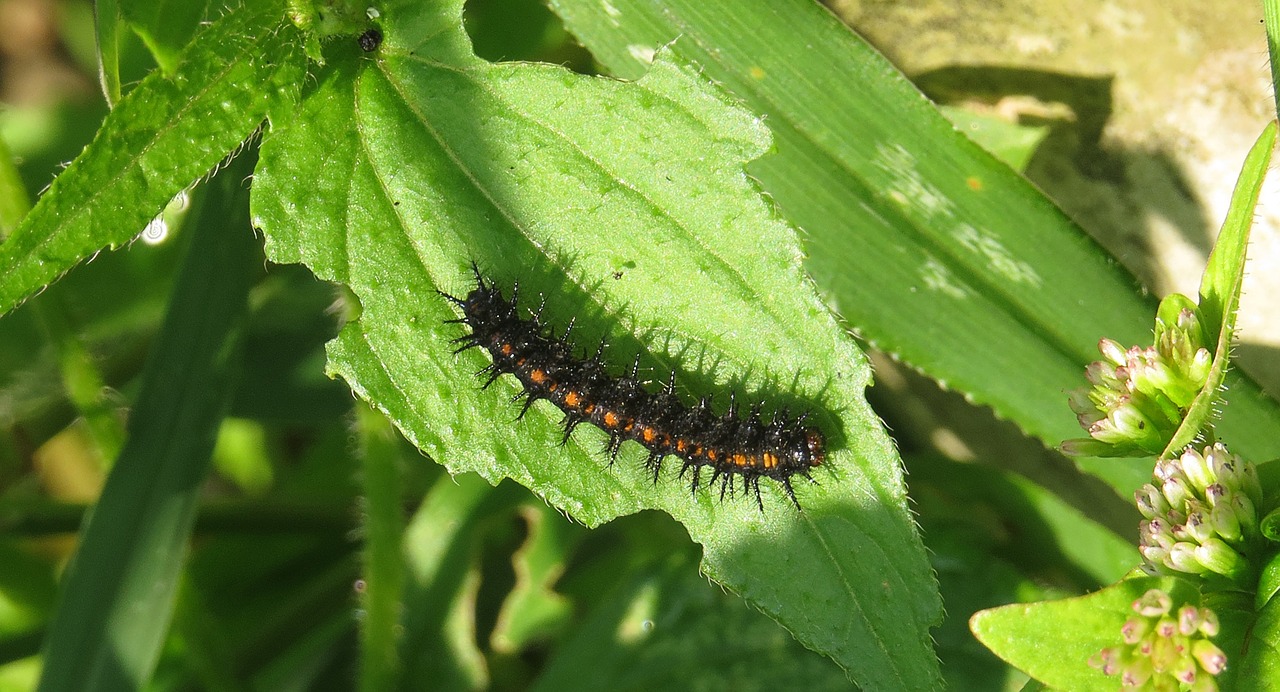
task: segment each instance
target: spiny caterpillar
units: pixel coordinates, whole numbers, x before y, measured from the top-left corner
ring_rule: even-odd
[[[675,373],[658,391],[649,391],[637,377],[639,357],[626,375],[612,375],[601,359],[604,345],[591,357],[580,357],[566,334],[558,338],[540,322],[540,313],[521,318],[517,305],[518,283],[507,300],[493,282],[487,282],[473,263],[476,286],[465,298],[439,293],[460,308],[464,316],[447,322],[467,325],[472,332],[456,339],[456,353],[482,346],[493,359],[478,375],[486,375],[485,389],[504,374],[514,375],[524,390],[516,397],[525,399],[518,419],[539,399],[549,400],[563,412],[564,444],[578,425],[587,421],[610,434],[605,452],[615,460],[624,441],[633,440],[649,450],[646,465],[657,483],[663,458],[674,455],[683,461],[679,476],[692,472],[691,488],[695,493],[700,484],[703,466],[713,469],[708,486],[720,481],[720,495],[733,494],[735,478],[740,478],[743,492],[754,491],[761,512],[760,478],[769,478],[781,484],[796,508],[800,508],[790,480],[797,474],[810,479],[809,470],[820,465],[825,459],[825,437],[817,428],[804,425],[805,415],[792,418],[783,410],[766,423],[757,403],[742,418],[733,397],[726,413],[715,415],[706,397],[689,407],[675,393]]]

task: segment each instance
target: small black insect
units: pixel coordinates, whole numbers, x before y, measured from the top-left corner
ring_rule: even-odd
[[[637,377],[638,359],[627,374],[611,375],[601,359],[603,347],[593,357],[580,357],[565,335],[557,339],[536,315],[520,317],[514,288],[510,300],[492,283],[486,281],[473,264],[476,286],[464,299],[439,293],[462,309],[463,317],[448,322],[468,325],[472,332],[454,340],[460,352],[482,346],[494,361],[478,374],[487,374],[486,388],[504,374],[514,375],[523,386],[521,418],[537,399],[547,399],[563,411],[564,442],[580,422],[591,422],[611,435],[605,451],[615,459],[624,440],[636,441],[650,451],[646,464],[657,482],[663,458],[673,455],[683,460],[680,476],[692,471],[691,489],[699,488],[703,466],[713,469],[708,486],[719,480],[721,496],[734,493],[734,478],[740,478],[743,492],[753,491],[762,512],[759,479],[768,477],[781,484],[796,508],[800,508],[790,481],[795,474],[810,478],[809,471],[825,461],[825,436],[816,428],[804,425],[805,415],[792,418],[784,410],[766,422],[757,403],[742,418],[733,397],[726,413],[714,414],[707,398],[690,407],[675,394],[674,372],[665,386],[650,392]]]
[[[362,33],[358,38],[358,43],[361,49],[366,52],[376,51],[381,44],[384,36],[378,28],[371,28]]]

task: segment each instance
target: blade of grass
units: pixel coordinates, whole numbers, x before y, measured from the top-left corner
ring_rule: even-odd
[[[245,180],[253,168],[252,156],[244,155],[205,188],[190,247],[164,324],[144,370],[141,389],[128,426],[129,436],[99,500],[85,524],[80,546],[63,581],[61,599],[44,646],[44,667],[40,691],[139,689],[148,680],[157,659],[173,608],[173,597],[196,512],[197,493],[208,466],[221,417],[230,395],[237,366],[240,325],[246,313],[248,287],[259,249],[248,223]]]

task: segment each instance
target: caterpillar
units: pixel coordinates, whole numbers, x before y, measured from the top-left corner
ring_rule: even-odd
[[[436,291],[460,309],[463,317],[445,323],[466,325],[471,332],[453,340],[457,354],[479,346],[488,352],[493,361],[476,375],[486,377],[485,390],[504,374],[514,375],[523,389],[513,400],[523,399],[518,421],[538,399],[546,399],[563,411],[563,444],[567,443],[576,427],[586,421],[610,434],[605,450],[613,464],[624,441],[635,441],[649,451],[645,464],[657,484],[663,460],[670,455],[681,459],[680,478],[691,473],[690,488],[695,494],[701,484],[703,467],[713,470],[707,485],[712,488],[719,480],[721,497],[735,494],[735,479],[740,479],[742,493],[753,491],[760,511],[765,511],[759,487],[762,477],[778,481],[798,511],[800,507],[792,485],[792,477],[798,474],[812,481],[809,471],[825,462],[826,442],[821,430],[805,424],[807,413],[793,418],[783,409],[767,421],[761,416],[762,404],[756,403],[742,416],[733,394],[726,412],[716,415],[707,396],[691,407],[676,396],[674,370],[665,385],[652,392],[638,378],[639,356],[626,374],[612,375],[602,360],[604,344],[590,357],[580,356],[568,337],[573,324],[558,338],[541,322],[540,311],[521,317],[517,304],[518,284],[514,284],[509,300],[494,283],[485,280],[475,263],[471,264],[476,286],[463,298]]]

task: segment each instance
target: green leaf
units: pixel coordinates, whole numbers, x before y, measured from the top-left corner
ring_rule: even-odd
[[[166,74],[172,74],[177,67],[181,52],[196,33],[208,13],[211,0],[112,0],[119,2],[121,15],[138,34],[151,52],[157,63]],[[269,0],[244,0],[263,7],[273,6]],[[281,6],[275,3],[274,8],[278,14]]]
[[[305,64],[296,30],[283,20],[281,8],[253,7],[230,12],[206,29],[183,57],[181,67],[171,79],[154,73],[137,86],[108,116],[93,143],[54,181],[29,215],[0,248],[0,313],[6,312],[82,260],[105,247],[114,248],[132,239],[179,192],[207,173],[261,123],[273,105],[289,99],[297,87]]]
[[[1257,617],[1248,631],[1248,644],[1242,661],[1231,661],[1229,670],[1236,679],[1248,681],[1253,689],[1280,689],[1280,599],[1274,597],[1280,589],[1280,555],[1273,554],[1266,561],[1262,570],[1256,597]]]
[[[257,243],[247,226],[243,180],[253,166],[248,155],[213,182],[196,221],[195,233],[164,324],[143,374],[143,384],[131,414],[128,439],[81,534],[80,545],[62,585],[62,596],[45,642],[41,690],[138,689],[148,680],[169,626],[177,580],[196,513],[196,502],[236,372],[240,321],[244,318]]]
[[[52,560],[29,549],[31,544],[17,537],[9,537],[0,542],[0,559],[6,567],[0,571],[0,653],[0,661],[7,662],[14,659],[15,640],[39,631],[46,621],[57,591],[57,574]]]
[[[684,65],[661,59],[635,84],[578,75],[547,65],[485,63],[471,56],[456,5],[382,7],[384,44],[367,57],[350,42],[331,43],[328,65],[291,127],[267,137],[255,186],[254,213],[275,262],[304,262],[321,277],[350,286],[362,312],[329,347],[331,369],[398,425],[410,441],[454,472],[474,470],[492,482],[510,476],[589,526],[650,506],[672,513],[705,548],[703,571],[777,619],[809,647],[832,657],[866,686],[924,688],[939,682],[927,630],[938,618],[937,592],[907,508],[898,458],[862,394],[870,376],[864,357],[853,348],[802,277],[796,235],[761,198],[741,166],[769,148],[768,130]],[[749,399],[809,412],[831,441],[832,452],[813,485],[801,482],[799,514],[777,486],[765,482],[763,514],[746,497],[721,501],[707,490],[691,495],[670,468],[655,487],[634,444],[609,469],[600,452],[604,434],[586,426],[558,448],[560,411],[543,402],[517,423],[511,377],[482,392],[473,374],[489,361],[479,350],[453,356],[457,312],[431,289],[464,295],[473,284],[467,266],[473,258],[498,284],[548,298],[544,319],[561,329],[576,315],[575,339],[584,351],[609,335],[606,357],[620,370],[637,352],[653,381],[677,369],[682,391],[714,397],[722,410],[730,388]]]
[[[1234,679],[1247,682],[1248,689],[1263,690],[1273,690],[1280,689],[1280,599],[1272,599],[1260,610],[1249,634],[1249,646],[1240,662],[1229,662],[1229,669]]]
[[[940,106],[939,110],[956,128],[1014,170],[1023,171],[1039,146],[1050,133],[1049,126],[1030,126],[1011,123],[1001,118],[972,112],[963,108],[948,106]]]
[[[1189,582],[1174,577],[1126,579],[1092,594],[1063,600],[1026,604],[1014,604],[979,612],[971,619],[971,629],[979,640],[1003,659],[1053,689],[1078,690],[1112,689],[1118,685],[1118,681],[1087,665],[1088,660],[1104,648],[1121,643],[1121,627],[1133,613],[1131,604],[1150,589],[1160,589],[1168,592],[1175,602],[1199,602],[1199,594]]]
[[[1205,429],[1213,412],[1212,408],[1219,397],[1229,361],[1250,232],[1260,192],[1276,141],[1277,127],[1274,120],[1266,126],[1246,157],[1227,214],[1204,273],[1200,289],[1199,311],[1204,331],[1213,352],[1213,365],[1206,383],[1188,410],[1179,428],[1160,457],[1175,457]]]
[[[31,205],[30,198],[18,172],[13,155],[6,141],[0,137],[0,238],[7,237],[26,215],[30,211]]]
[[[763,692],[775,690],[848,690],[848,682],[837,667],[810,651],[806,651],[773,622],[701,579],[682,555],[670,555],[656,563],[640,564],[629,568],[610,592],[600,595],[571,637],[559,648],[532,689],[536,692],[568,692],[599,690],[725,689],[741,692]]]
[[[949,530],[972,524],[993,524],[989,532],[1010,544],[995,549],[1009,556],[1025,569],[1072,575],[1082,588],[1093,588],[1114,582],[1132,570],[1142,560],[1131,539],[1121,537],[1082,513],[1049,490],[1017,474],[977,464],[954,462],[939,458],[921,458],[911,460],[909,468],[913,491],[927,539],[934,528]]]
[[[1083,371],[1103,335],[1131,345],[1149,339],[1154,302],[1135,289],[1135,281],[1033,186],[961,135],[886,59],[817,3],[806,0],[742,3],[672,0],[658,4],[642,0],[552,0],[551,6],[606,69],[626,79],[640,76],[655,48],[669,44],[672,53],[693,63],[764,117],[775,138],[775,150],[748,168],[793,224],[806,230],[807,267],[831,304],[866,339],[977,403],[987,405],[1050,447],[1080,434],[1064,393],[1084,384]],[[1280,409],[1250,382],[1231,376],[1220,430],[1239,452],[1261,459],[1280,455]],[[1076,463],[1128,496],[1149,477],[1150,464],[1141,460],[1077,459]]]
[[[567,521],[555,510],[540,503],[523,507],[521,512],[528,527],[528,538],[512,558],[516,582],[503,604],[491,638],[494,650],[507,654],[515,654],[540,639],[545,639],[563,627],[573,614],[572,604],[553,588],[564,573],[570,556],[569,550],[584,531],[578,526]]]
[[[119,32],[121,24],[120,7],[117,0],[101,0],[94,3],[94,13],[99,65],[99,76],[104,95],[109,105],[114,105],[121,100],[120,60],[120,43]]]
[[[478,650],[472,605],[478,575],[472,565],[474,547],[479,541],[484,522],[491,517],[505,517],[514,503],[512,493],[491,486],[475,475],[465,474],[454,477],[442,477],[427,494],[406,530],[404,548],[409,576],[404,595],[403,635],[400,641],[400,656],[404,666],[404,680],[430,680],[438,689],[479,689],[485,687],[486,675],[483,654]]]

